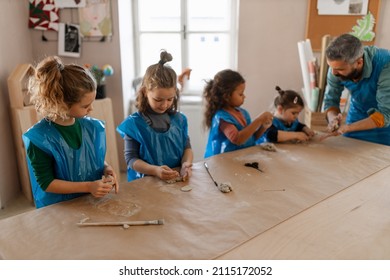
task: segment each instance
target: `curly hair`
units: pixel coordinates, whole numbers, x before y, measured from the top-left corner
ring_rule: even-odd
[[[96,82],[93,76],[88,69],[75,64],[64,65],[58,56],[50,56],[40,62],[35,69],[34,75],[30,77],[28,87],[29,92],[31,95],[31,100],[35,107],[38,113],[48,120],[54,121],[58,118],[64,120],[69,118],[67,114],[71,106],[76,103],[80,102],[84,94],[96,91]]]
[[[241,74],[236,71],[228,69],[226,69],[217,73],[214,77],[214,79],[207,81],[203,92],[203,96],[206,102],[205,107],[204,121],[204,125],[207,129],[211,127],[213,117],[217,111],[225,107],[229,104],[230,100],[232,94],[239,85],[245,83],[245,79],[243,78]]]
[[[160,54],[160,59],[158,63],[149,66],[146,71],[136,97],[136,107],[140,113],[145,113],[149,105],[147,97],[147,92],[157,88],[176,88],[176,94],[173,102],[171,106],[167,111],[169,114],[173,114],[177,112],[178,107],[179,95],[179,90],[177,87],[177,76],[175,71],[169,66],[164,64],[172,60],[172,55],[163,49]]]
[[[275,89],[279,94],[274,100],[274,104],[275,108],[280,105],[284,110],[291,108],[297,107],[301,106],[300,107],[304,108],[304,102],[302,98],[296,91],[290,90],[283,90],[278,86],[276,86]]]

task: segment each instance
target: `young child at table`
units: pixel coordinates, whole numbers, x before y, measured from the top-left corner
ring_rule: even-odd
[[[206,102],[206,108],[204,118],[205,127],[209,129],[209,134],[205,154],[205,158],[222,153],[237,150],[255,145],[256,141],[266,130],[272,123],[273,115],[269,112],[265,112],[256,117],[252,122],[249,113],[242,107],[245,97],[244,93],[246,84],[244,79],[240,73],[229,69],[218,72],[213,79],[209,80],[206,84],[203,95]]]
[[[106,150],[106,143],[105,128],[103,122],[86,116],[92,109],[92,103],[95,99],[96,91],[96,81],[88,70],[80,66],[73,64],[64,65],[58,57],[53,56],[45,59],[38,64],[35,70],[35,75],[30,78],[29,85],[29,90],[32,95],[31,99],[37,111],[44,118],[23,134],[23,140],[26,148],[33,196],[37,208],[78,197],[86,193],[90,193],[96,197],[102,197],[109,193],[114,187],[117,194],[119,187],[114,170],[104,161]]]
[[[278,92],[278,96],[274,99],[275,112],[271,127],[267,129],[263,136],[259,139],[258,143],[267,142],[286,142],[291,141],[304,142],[310,140],[316,133],[306,125],[299,122],[298,117],[304,107],[304,102],[300,95],[296,92],[292,90],[283,90],[278,86],[275,87]]]
[[[148,67],[144,76],[140,87],[137,94],[136,103],[137,111],[126,118],[116,129],[124,140],[124,154],[127,165],[127,177],[129,181],[143,177],[147,175],[155,176],[163,180],[168,181],[180,178],[187,180],[192,174],[192,168],[193,154],[189,137],[187,120],[186,116],[178,111],[179,94],[179,90],[177,86],[177,76],[174,70],[169,66],[165,64],[172,60],[172,55],[165,51],[161,51],[159,62]],[[190,74],[186,69],[183,73],[188,76]],[[180,167],[180,172],[174,169]]]

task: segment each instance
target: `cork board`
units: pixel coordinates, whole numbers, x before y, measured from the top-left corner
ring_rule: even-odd
[[[364,16],[360,15],[355,16],[349,15],[318,15],[317,4],[317,0],[308,0],[308,8],[306,30],[306,38],[310,39],[313,51],[321,51],[321,41],[323,36],[328,34],[334,37],[344,33],[348,33],[352,31],[352,27],[357,24],[357,20],[362,18]],[[370,0],[368,6],[368,11],[370,11],[374,17],[376,23],[373,30],[376,34],[376,28],[378,20],[379,11],[380,5],[380,0]],[[373,45],[375,42],[375,37],[373,41],[367,42],[362,42],[366,45]]]

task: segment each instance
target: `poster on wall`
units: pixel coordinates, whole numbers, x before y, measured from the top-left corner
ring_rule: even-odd
[[[45,30],[51,30],[58,31],[59,25],[59,9],[55,5],[53,0],[29,0],[29,19],[28,24],[29,28],[47,31]]]
[[[86,6],[83,8],[79,8],[79,18],[80,28],[81,34],[85,37],[93,37],[112,36],[112,26],[111,13],[110,0],[86,0]]]
[[[78,25],[61,23],[59,25],[58,48],[58,54],[61,56],[76,57],[80,57],[81,51],[81,42],[80,29]]]
[[[317,4],[318,14],[321,15],[367,15],[369,0],[318,0]]]
[[[85,7],[86,3],[86,0],[55,0],[55,3],[56,7],[61,8],[76,8]]]

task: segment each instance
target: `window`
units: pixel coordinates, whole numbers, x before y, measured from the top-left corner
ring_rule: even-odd
[[[185,94],[200,94],[204,86],[204,81],[213,77],[217,71],[227,68],[236,69],[236,55],[238,0],[135,0],[133,9],[134,13],[135,53],[136,75],[142,76],[149,65],[157,63],[161,49],[165,49],[174,56],[170,65],[178,74],[186,67],[193,69],[190,81],[184,91]]]

